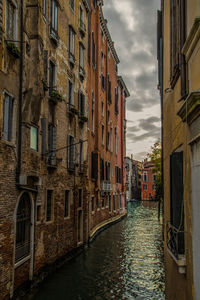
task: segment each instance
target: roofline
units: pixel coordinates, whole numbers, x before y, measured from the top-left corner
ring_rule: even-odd
[[[119,64],[120,62],[120,61],[114,46],[114,42],[113,42],[109,31],[107,25],[107,21],[104,17],[102,8],[103,4],[103,0],[100,0],[98,3],[100,7],[100,23],[102,27],[104,33],[107,38],[108,42],[110,48],[116,63]]]
[[[118,80],[122,86],[124,88],[126,97],[129,97],[130,95],[130,94],[126,85],[122,77],[123,76],[118,76]]]

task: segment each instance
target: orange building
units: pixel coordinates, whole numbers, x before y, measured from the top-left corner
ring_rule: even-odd
[[[154,165],[152,161],[150,161],[144,160],[143,164],[142,173],[141,193],[141,200],[154,200],[156,195],[156,187],[155,183],[156,179],[156,176],[153,171]]]
[[[121,151],[121,147],[124,137],[124,130],[125,108],[122,111],[120,107],[124,107],[122,100],[129,95],[126,87],[122,79],[119,79],[117,67],[119,63],[119,59],[115,50],[114,45],[107,27],[107,22],[104,18],[102,10],[103,1],[92,1],[91,5],[89,35],[88,68],[89,125],[88,134],[89,173],[89,236],[92,237],[99,228],[105,224],[119,218],[126,213],[125,202],[125,194],[122,198],[122,183],[124,164],[122,155],[125,156],[125,150]],[[123,128],[123,136],[118,129],[119,123]],[[118,160],[118,154],[119,150],[121,154],[120,167]],[[123,97],[119,97],[119,94],[123,94]],[[120,88],[118,85],[119,80]]]

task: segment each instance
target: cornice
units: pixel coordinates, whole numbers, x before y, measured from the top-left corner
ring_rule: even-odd
[[[191,28],[188,36],[182,49],[182,53],[185,55],[186,61],[187,63],[190,58],[200,38],[200,17],[196,17],[194,20],[194,22]]]
[[[107,26],[107,21],[108,20],[104,19],[102,8],[100,5],[100,23],[104,33],[107,38],[109,46],[116,63],[118,64],[120,61],[114,46],[114,42],[113,42]],[[99,1],[102,2],[103,4],[103,1]]]
[[[191,92],[186,99],[182,106],[177,113],[178,116],[181,117],[182,121],[187,123],[190,124],[199,116],[200,116],[200,89]]]
[[[124,81],[122,77],[123,76],[118,76],[118,82],[120,82],[120,83],[124,89],[126,97],[126,98],[130,96],[130,94]]]

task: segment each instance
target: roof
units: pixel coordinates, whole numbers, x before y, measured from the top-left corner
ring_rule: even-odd
[[[124,81],[122,77],[123,76],[118,76],[118,80],[123,88],[125,92],[126,97],[129,97],[130,95],[130,94]]]

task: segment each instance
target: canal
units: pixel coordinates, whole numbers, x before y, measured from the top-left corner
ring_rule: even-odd
[[[138,202],[129,204],[129,210],[127,218],[107,229],[97,236],[94,242],[90,244],[89,248],[80,255],[65,265],[40,285],[40,289],[33,295],[28,297],[28,299],[35,300],[95,300],[107,300],[114,299],[118,300],[125,299],[164,299],[164,271],[163,260],[162,237],[162,227],[158,219],[157,203],[142,203]]]

